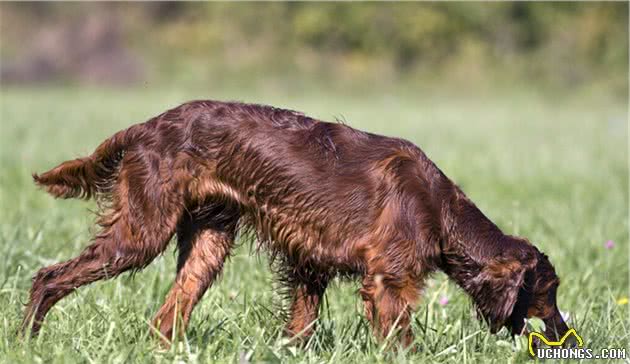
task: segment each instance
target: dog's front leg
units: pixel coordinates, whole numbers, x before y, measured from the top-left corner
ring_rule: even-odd
[[[395,335],[399,338],[404,347],[411,345],[414,340],[413,333],[410,326],[412,309],[416,302],[420,291],[415,282],[410,278],[397,277],[390,274],[377,274],[367,274],[363,280],[363,285],[360,292],[364,302],[366,311],[366,315],[372,326],[377,337],[381,340],[389,339]]]
[[[290,319],[285,328],[285,332],[289,337],[298,339],[303,342],[312,335],[315,329],[315,322],[318,316],[318,312],[328,281],[327,277],[296,282],[291,286],[292,301],[290,311]]]

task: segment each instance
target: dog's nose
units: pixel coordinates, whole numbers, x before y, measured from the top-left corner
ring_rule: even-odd
[[[543,320],[546,327],[545,331],[545,335],[548,340],[559,341],[569,330],[569,328],[564,321],[559,311],[558,312],[557,308],[555,314],[551,317]],[[574,342],[576,338],[572,335],[570,337]],[[569,336],[565,339],[569,340]]]

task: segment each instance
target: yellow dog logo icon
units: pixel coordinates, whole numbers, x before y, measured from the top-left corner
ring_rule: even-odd
[[[534,357],[536,356],[533,347],[533,337],[537,337],[542,340],[542,342],[550,347],[558,346],[562,346],[568,337],[572,334],[574,335],[580,348],[583,346],[583,341],[581,337],[577,334],[576,330],[572,328],[565,333],[559,341],[550,341],[542,334],[538,332],[530,332],[528,336],[528,343],[529,353]]]

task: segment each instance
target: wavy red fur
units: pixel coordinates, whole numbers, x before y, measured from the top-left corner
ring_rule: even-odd
[[[193,308],[220,273],[239,229],[248,229],[256,234],[259,247],[272,255],[292,300],[286,333],[303,337],[312,334],[321,299],[330,280],[337,275],[360,277],[362,284],[360,294],[377,337],[385,338],[394,328],[405,346],[413,341],[410,325],[412,311],[427,275],[441,269],[471,296],[480,313],[494,331],[506,325],[516,334],[523,331],[523,318],[541,316],[557,332],[563,333],[566,327],[556,306],[557,275],[546,257],[525,239],[504,235],[420,149],[408,141],[363,132],[342,124],[319,121],[297,112],[265,106],[211,101],[189,102],[112,136],[89,157],[68,161],[40,176],[34,175],[35,181],[56,197],[94,197],[108,202],[99,219],[101,230],[79,257],[41,269],[35,276],[23,327],[37,332],[51,306],[78,287],[131,270],[141,269],[162,253],[175,233],[179,249],[176,281],[153,322],[166,341],[172,339],[175,316],[183,318],[182,329],[187,323]]]

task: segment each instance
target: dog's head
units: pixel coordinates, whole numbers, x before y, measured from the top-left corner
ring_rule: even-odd
[[[525,334],[525,319],[535,317],[542,319],[546,327],[545,334],[548,339],[558,340],[568,329],[561,315],[556,303],[556,294],[560,282],[547,256],[541,252],[524,239],[510,237],[509,245],[510,249],[506,249],[506,254],[494,259],[486,266],[482,268],[480,272],[474,279],[475,291],[473,295],[482,316],[489,322],[492,332],[498,332],[504,325],[515,335]]]
[[[511,329],[512,334],[517,335],[525,332],[525,319],[534,317],[542,319],[546,325],[545,335],[548,339],[556,341],[569,330],[557,306],[557,291],[560,281],[555,272],[554,268],[546,255],[536,250],[536,263],[533,269],[526,272],[524,281],[520,289],[515,303],[506,326]]]

